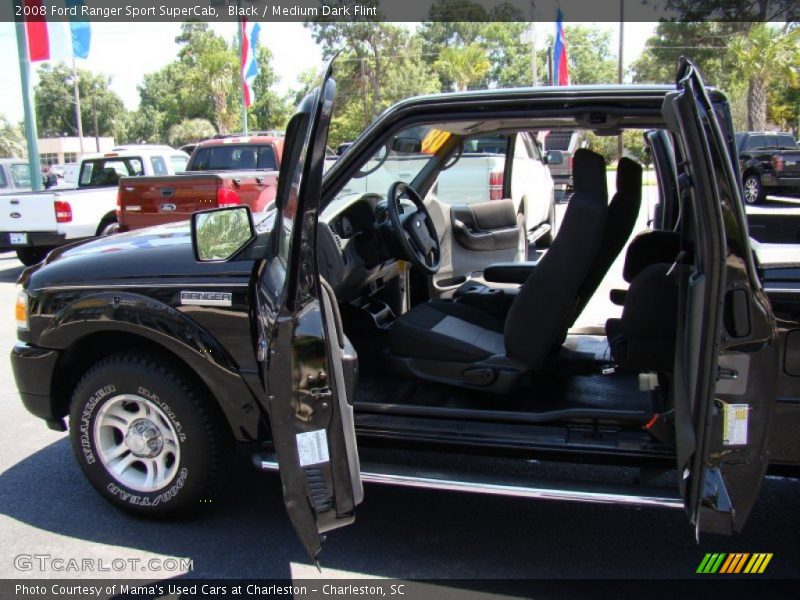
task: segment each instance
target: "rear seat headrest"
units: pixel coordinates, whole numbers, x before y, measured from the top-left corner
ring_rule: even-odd
[[[648,266],[659,263],[665,263],[670,264],[675,261],[681,249],[682,243],[681,235],[674,231],[660,230],[650,230],[641,233],[634,237],[631,241],[627,250],[623,270],[623,279],[629,283]]]

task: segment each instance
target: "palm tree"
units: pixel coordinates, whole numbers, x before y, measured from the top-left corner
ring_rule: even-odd
[[[178,147],[191,142],[198,142],[211,137],[217,133],[213,126],[207,119],[195,118],[197,119],[184,119],[179,123],[174,125],[169,129],[168,138],[170,144],[175,147]]]
[[[435,64],[436,69],[449,80],[451,80],[455,91],[464,91],[472,84],[482,80],[491,67],[484,48],[476,42],[464,47],[455,47],[449,46],[442,49]]]
[[[747,100],[748,118],[748,129],[755,131],[762,131],[766,128],[767,114],[767,92],[770,84],[775,78],[786,77],[795,83],[800,75],[800,29],[779,28],[763,23],[752,24],[747,33],[735,37],[730,45],[731,54],[742,78],[747,80],[748,86]]]
[[[24,158],[26,155],[26,144],[21,129],[7,120],[4,116],[0,115],[0,157]]]

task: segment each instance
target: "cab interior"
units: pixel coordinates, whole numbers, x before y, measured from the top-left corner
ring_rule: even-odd
[[[687,194],[681,192],[681,149],[658,113],[609,114],[597,112],[552,117],[427,124],[430,129],[448,132],[448,140],[408,182],[424,203],[440,247],[437,270],[414,267],[393,238],[387,214],[395,188],[362,190],[354,183],[396,149],[397,133],[355,173],[340,192],[321,214],[317,238],[319,270],[337,297],[343,328],[360,366],[355,411],[364,418],[407,417],[411,428],[416,419],[455,419],[506,424],[594,424],[648,432],[669,446],[674,435],[672,389],[677,340],[686,339],[691,320],[681,305],[694,260],[695,221]],[[457,225],[472,217],[466,232],[478,236],[489,222],[503,229],[513,226],[509,185],[503,187],[503,199],[461,204],[439,199],[441,177],[467,155],[464,150],[472,139],[489,136],[514,138],[524,132],[536,138],[541,157],[548,156],[539,131],[591,130],[601,140],[632,129],[643,141],[649,166],[629,157],[622,160],[614,176],[600,155],[584,147],[572,155],[573,187],[562,199],[554,235],[517,248],[474,250],[459,239]],[[399,186],[397,212],[411,219],[420,211]],[[506,160],[505,183],[513,179],[514,158]],[[580,319],[589,306],[598,319]],[[621,275],[625,286],[609,285]],[[525,230],[526,243],[537,232]],[[410,149],[419,154],[419,143]]]

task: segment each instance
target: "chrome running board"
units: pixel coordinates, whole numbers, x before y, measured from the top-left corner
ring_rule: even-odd
[[[479,480],[475,476],[454,478],[443,473],[419,469],[404,468],[396,465],[362,465],[361,478],[363,482],[418,488],[537,499],[634,506],[649,506],[678,509],[683,509],[683,500],[677,495],[664,494],[665,490],[640,486],[615,486],[592,483],[561,485],[556,482],[549,484],[541,483],[537,485],[503,482],[492,482]],[[268,458],[256,457],[256,464],[262,471],[279,471],[278,463],[272,457]]]

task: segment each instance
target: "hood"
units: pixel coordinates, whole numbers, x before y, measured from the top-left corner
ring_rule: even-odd
[[[194,259],[189,222],[185,221],[105,237],[61,247],[51,252],[44,263],[27,269],[20,278],[20,283],[31,289],[57,286],[149,285],[204,281],[214,282],[222,278],[242,279],[249,278],[254,261],[233,261],[225,263],[199,263]]]

